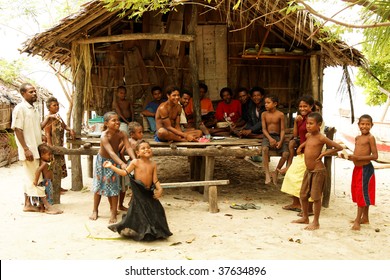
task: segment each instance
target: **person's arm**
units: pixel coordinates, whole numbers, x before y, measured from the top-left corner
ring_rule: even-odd
[[[122,169],[125,169],[127,166],[125,162],[116,154],[108,140],[109,139],[105,136],[104,135],[101,139],[101,144],[106,151],[109,155],[111,159],[115,161],[116,163],[120,165]],[[119,132],[122,133],[124,132]]]
[[[51,124],[44,126],[44,134],[46,138],[47,145],[52,146],[53,146],[52,139],[52,128]]]
[[[135,168],[135,164],[136,162],[137,161],[133,160],[129,163],[131,164],[124,169],[120,169],[118,168],[109,161],[105,161],[103,164],[103,167],[108,168],[109,168],[119,175],[124,176],[131,173]]]
[[[122,133],[124,134],[123,141],[122,139],[123,146],[127,153],[130,157],[132,160],[136,159],[136,156],[134,151],[128,139],[126,134]]]
[[[33,183],[36,187],[38,184],[39,179],[41,174],[42,174],[43,170],[47,164],[46,162],[43,162],[37,169],[35,173],[34,181],[33,182]]]
[[[75,139],[75,131],[68,126],[63,120],[60,116],[59,119],[60,119],[63,129],[64,129],[70,133],[70,139],[73,139],[71,140]]]
[[[168,110],[164,107],[160,107],[159,110],[162,126],[163,127],[174,134],[175,134],[187,140],[188,141],[194,141],[195,139],[193,136],[184,134],[181,130],[176,128],[171,125],[171,121],[169,118],[169,114]],[[179,114],[176,119],[176,123],[180,121]]]
[[[34,159],[33,153],[29,150],[29,148],[26,143],[24,137],[23,130],[15,127],[14,131],[16,136],[24,151],[25,156],[27,161],[33,161]]]
[[[224,101],[220,101],[217,106],[216,110],[215,117],[217,120],[218,121],[223,121],[224,119],[223,109],[222,106],[223,108],[222,102]]]
[[[156,188],[155,188],[153,197],[156,199],[158,199],[162,196],[163,190],[158,179],[157,172],[157,167],[156,163],[154,163],[153,176],[153,183],[154,183]]]
[[[303,143],[302,142],[299,146],[296,151],[297,153],[297,155],[299,155],[303,152],[302,151],[304,148],[306,144],[306,142]]]
[[[45,116],[44,120],[41,123],[41,129],[43,129],[48,123],[50,121],[53,119],[56,119],[60,116],[57,114],[50,114],[46,116]]]
[[[149,103],[142,112],[141,112],[143,116],[148,117],[155,117],[156,111],[152,110],[154,111],[152,113],[149,109],[148,111],[149,107],[151,110],[152,108],[149,104],[151,103]]]
[[[343,150],[343,147],[339,144],[333,141],[326,137],[327,136],[322,135],[322,137],[321,137],[324,143],[328,148],[323,152],[322,152],[316,160],[321,160],[322,158],[323,157],[333,155],[337,155],[337,152]]]

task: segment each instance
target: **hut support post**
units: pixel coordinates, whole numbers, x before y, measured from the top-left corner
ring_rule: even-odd
[[[198,76],[198,71],[199,71],[197,62],[196,51],[196,43],[197,37],[196,39],[197,13],[197,6],[192,4],[192,8],[191,19],[188,28],[189,34],[194,36],[194,40],[189,43],[190,45],[189,53],[190,69],[192,84],[193,100],[195,119],[195,125],[198,129],[201,122],[201,112],[199,95]]]
[[[85,72],[84,67],[79,67],[76,75],[75,84],[75,91],[73,95],[73,128],[77,135],[81,135],[81,128],[83,112],[84,108],[83,103],[84,96]],[[72,179],[71,181],[72,185],[71,189],[74,191],[80,191],[83,187],[83,181],[81,160],[81,156],[77,155],[71,155],[71,161]],[[73,144],[71,149],[77,149],[81,146]]]
[[[319,76],[319,56],[317,55],[312,55],[310,58],[310,63],[312,87],[312,95],[315,101],[316,100],[320,100],[320,88],[319,81],[320,83]]]
[[[53,170],[53,180],[52,184],[53,188],[53,203],[56,204],[60,204],[60,197],[61,185],[62,169],[60,165],[59,164],[61,161],[62,156],[56,155],[54,155]]]
[[[331,191],[331,185],[332,173],[331,169],[332,165],[332,156],[328,156],[324,158],[324,164],[326,169],[327,177],[326,184],[324,189],[323,194],[322,206],[326,208],[330,207],[329,206],[330,197]],[[334,127],[330,127],[328,131],[327,130],[326,135],[329,139],[333,140],[336,130]]]

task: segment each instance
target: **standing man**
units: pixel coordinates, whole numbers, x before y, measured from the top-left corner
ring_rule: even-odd
[[[126,88],[123,86],[119,86],[117,89],[116,99],[113,103],[113,110],[117,113],[120,118],[120,130],[125,132],[129,136],[128,125],[132,120],[132,106],[131,102],[126,99]]]
[[[47,115],[44,120],[40,125],[40,117],[38,109],[33,104],[37,99],[37,95],[35,87],[29,83],[23,83],[20,88],[20,92],[23,98],[23,101],[15,106],[12,115],[12,123],[11,127],[15,133],[18,150],[19,160],[23,162],[24,176],[24,194],[25,198],[23,211],[28,212],[35,212],[40,210],[32,205],[30,199],[31,196],[38,197],[46,196],[33,184],[36,170],[38,169],[40,156],[38,150],[38,145],[42,143],[42,129],[48,122],[50,118],[56,118],[56,115]]]

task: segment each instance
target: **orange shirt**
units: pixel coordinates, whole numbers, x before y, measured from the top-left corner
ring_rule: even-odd
[[[214,110],[211,99],[207,98],[204,98],[200,100],[201,114],[201,115],[205,115],[210,112],[214,112]],[[186,115],[191,115],[194,113],[193,108],[193,98],[191,98],[188,105],[185,107],[185,111]]]

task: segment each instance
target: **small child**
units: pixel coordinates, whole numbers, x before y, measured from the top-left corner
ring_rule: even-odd
[[[321,202],[323,191],[326,181],[326,170],[324,164],[321,159],[325,156],[336,154],[337,152],[342,150],[342,146],[331,140],[321,133],[320,132],[321,125],[323,121],[321,114],[315,112],[308,114],[306,125],[307,132],[306,141],[299,146],[297,150],[297,154],[300,154],[303,148],[305,149],[304,157],[306,168],[300,192],[300,200],[302,208],[302,218],[293,221],[293,223],[309,224],[306,228],[306,230],[315,230],[320,228],[319,219],[321,208]],[[313,222],[309,223],[309,217],[308,213],[309,207],[309,198],[311,197],[313,201],[313,209],[314,215]],[[324,144],[327,145],[328,149],[323,151]]]
[[[266,111],[261,114],[263,134],[262,148],[262,152],[263,162],[265,173],[265,184],[270,184],[272,175],[272,180],[275,185],[277,184],[278,172],[288,158],[289,154],[288,147],[284,140],[285,136],[285,122],[284,115],[281,111],[277,110],[278,100],[276,96],[272,95],[268,95],[264,98]],[[281,158],[275,170],[270,177],[269,164],[269,149],[277,151]]]
[[[38,150],[40,155],[40,161],[39,166],[35,173],[35,177],[33,183],[34,186],[39,189],[42,196],[39,196],[36,204],[40,206],[41,212],[44,212],[48,214],[60,214],[64,212],[52,206],[53,202],[53,187],[52,189],[53,172],[50,168],[50,164],[52,159],[52,154],[50,148],[47,144],[43,143],[38,146]],[[43,177],[43,180],[39,183],[39,179]],[[36,198],[32,197],[32,201]],[[33,205],[36,203],[32,203]]]
[[[369,224],[369,205],[375,205],[375,179],[374,168],[370,160],[375,160],[378,158],[378,154],[375,137],[369,132],[373,125],[372,119],[370,115],[364,114],[359,119],[358,124],[361,134],[355,138],[355,147],[353,155],[341,156],[353,162],[355,166],[353,171],[351,187],[352,198],[353,202],[357,203],[357,215],[351,230],[360,230],[362,224]]]
[[[135,150],[138,158],[131,161],[130,165],[124,170],[118,168],[109,161],[104,162],[103,166],[113,171],[122,176],[128,175],[130,179],[133,194],[127,214],[123,217],[121,222],[108,226],[109,229],[122,235],[138,241],[143,240],[149,241],[162,238],[166,238],[173,234],[170,231],[167,223],[164,209],[158,199],[162,196],[163,191],[157,176],[157,164],[151,160],[153,154],[149,143],[143,140],[139,140]],[[134,179],[130,174],[134,169]]]
[[[95,221],[98,217],[98,209],[102,195],[107,196],[110,206],[111,215],[108,223],[115,223],[117,220],[117,215],[118,197],[120,193],[121,187],[118,176],[110,170],[103,168],[103,162],[108,160],[124,169],[128,166],[120,157],[119,148],[122,141],[129,156],[134,159],[135,155],[128,140],[128,138],[125,132],[119,130],[120,124],[118,115],[114,112],[107,112],[104,116],[104,131],[102,132],[99,152],[96,157],[92,191],[94,194],[93,212],[89,218]]]
[[[129,122],[128,127],[129,135],[129,139],[128,139],[132,149],[135,150],[136,146],[138,140],[142,140],[143,138],[143,129],[142,125],[137,122]],[[129,209],[123,205],[127,189],[130,184],[130,182],[127,177],[122,177],[120,178],[121,184],[121,190],[119,198],[118,211],[126,211]],[[120,154],[121,158],[124,162],[126,162],[125,153],[125,148],[121,142]]]

